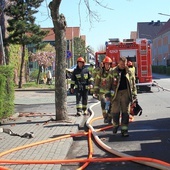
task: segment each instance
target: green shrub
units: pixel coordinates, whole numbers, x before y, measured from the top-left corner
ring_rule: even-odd
[[[170,75],[170,67],[167,67],[166,70],[166,75]]]
[[[39,70],[37,69],[35,69],[30,75],[30,80],[35,81],[37,80]],[[40,80],[42,80],[45,75],[46,77],[46,73],[45,72],[41,72],[40,75]]]
[[[152,68],[152,72],[154,73],[163,74],[170,75],[170,67],[168,66],[157,66],[153,65]]]
[[[30,80],[36,80],[38,75],[38,71],[40,70],[36,69],[32,72],[31,72],[30,76]]]
[[[167,70],[166,66],[161,66],[163,65],[155,66],[156,65],[152,66],[152,72],[155,73],[162,74],[166,74],[166,68]]]
[[[0,121],[2,118],[6,118],[8,117],[14,113],[14,80],[13,82],[14,75],[14,71],[13,67],[9,66],[2,66],[4,65],[0,66],[0,97]]]

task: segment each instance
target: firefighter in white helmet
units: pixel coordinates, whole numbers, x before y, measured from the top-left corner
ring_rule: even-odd
[[[95,95],[98,95],[101,103],[102,114],[104,119],[104,123],[111,123],[111,117],[109,113],[109,107],[107,107],[108,101],[109,103],[109,97],[105,95],[110,92],[111,85],[110,83],[112,78],[111,74],[111,70],[112,60],[107,56],[106,56],[103,61],[103,65],[102,69],[99,70],[96,76],[94,86],[94,91]]]

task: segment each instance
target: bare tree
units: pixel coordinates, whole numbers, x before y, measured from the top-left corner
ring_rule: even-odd
[[[66,39],[65,35],[66,27],[66,22],[65,17],[63,14],[59,14],[59,10],[60,6],[62,0],[52,0],[49,5],[49,6],[54,27],[55,37],[55,47],[56,51],[55,68],[55,100],[56,116],[56,120],[68,120],[67,109],[67,103],[66,98],[67,100],[66,80]],[[100,21],[100,19],[97,14],[96,12],[92,11],[89,4],[90,0],[83,0],[87,8],[89,19],[90,24],[92,24],[93,20]],[[96,4],[102,6],[100,7],[108,8],[107,5],[103,5],[97,0],[92,0],[97,3]],[[79,12],[80,23],[81,25],[81,20],[80,11]],[[79,0],[79,6],[82,2],[82,0]]]
[[[54,0],[50,2],[49,7],[51,11],[51,16],[53,21],[55,36],[55,46],[56,50],[55,69],[55,102],[56,120],[68,120],[67,109],[67,103],[66,99],[67,99],[66,81],[66,37],[65,39],[66,23],[65,18],[63,14],[59,14],[59,8],[61,1],[62,0]]]

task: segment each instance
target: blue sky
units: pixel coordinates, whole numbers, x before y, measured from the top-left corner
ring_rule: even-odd
[[[128,38],[130,38],[130,31],[137,31],[137,22],[147,22],[160,20],[162,22],[168,21],[170,16],[164,16],[157,13],[161,13],[170,15],[170,0],[97,0],[105,6],[112,9],[112,10],[107,9],[99,6],[93,0],[89,0],[90,4],[91,10],[96,12],[101,20],[99,21],[93,21],[93,24],[91,25],[88,18],[87,10],[84,3],[84,0],[81,0],[80,11],[81,18],[79,15],[79,9],[78,4],[80,0],[62,0],[60,7],[60,13],[63,13],[65,15],[68,27],[80,27],[81,35],[86,35],[87,45],[90,45],[96,51],[100,49],[100,45],[102,47],[109,38],[118,38],[121,40]],[[47,6],[51,0],[45,0],[41,7],[40,7],[37,16],[36,23],[43,27],[54,27],[50,16],[50,12]]]

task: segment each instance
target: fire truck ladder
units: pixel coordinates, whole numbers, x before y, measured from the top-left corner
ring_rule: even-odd
[[[147,59],[148,47],[146,42],[145,46],[142,46],[141,44],[140,49],[141,63],[141,77],[148,76],[148,60]]]

